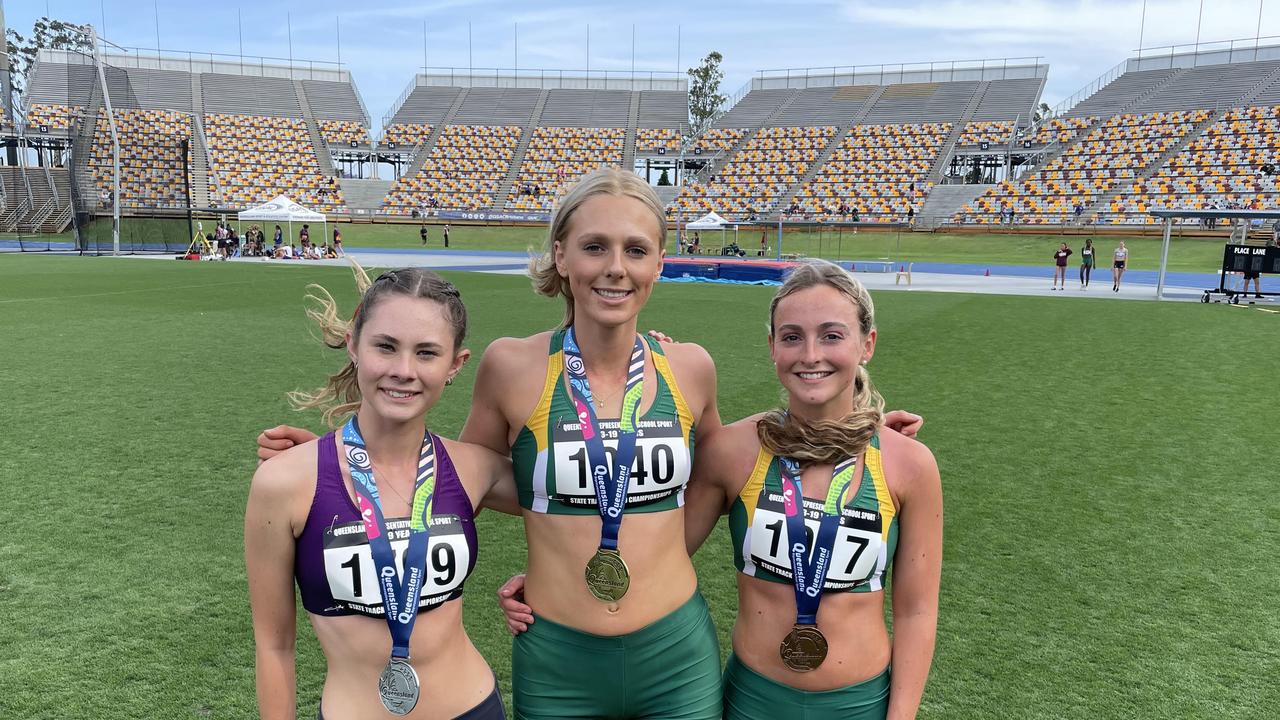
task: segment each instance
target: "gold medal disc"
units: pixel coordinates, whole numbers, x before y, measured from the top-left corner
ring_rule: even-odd
[[[786,666],[794,672],[809,672],[819,667],[826,658],[828,651],[828,644],[824,634],[814,625],[795,625],[780,645],[780,656]]]
[[[598,599],[604,602],[617,602],[625,595],[629,587],[629,571],[618,551],[602,549],[598,550],[588,563],[585,572],[586,583],[591,593]]]

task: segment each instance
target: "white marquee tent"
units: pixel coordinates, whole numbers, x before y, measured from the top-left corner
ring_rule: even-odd
[[[327,217],[323,214],[306,208],[285,196],[281,195],[266,203],[240,212],[237,216],[238,221],[286,222],[289,226],[288,238],[293,238],[293,222],[308,223],[318,222],[323,224],[323,232],[320,238],[321,243],[327,242]]]
[[[737,224],[730,223],[713,211],[696,220],[685,225],[685,231],[717,230],[721,230],[721,246],[725,244],[724,231],[730,227],[735,230],[734,242],[737,243],[738,233],[738,228]]]

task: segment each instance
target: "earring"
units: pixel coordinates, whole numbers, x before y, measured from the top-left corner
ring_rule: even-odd
[[[446,387],[447,386],[451,386],[453,382],[453,378],[452,377],[448,377],[445,382]]]

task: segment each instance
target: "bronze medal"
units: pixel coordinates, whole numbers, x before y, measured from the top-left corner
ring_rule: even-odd
[[[587,587],[596,598],[604,602],[617,602],[625,595],[629,587],[629,571],[618,551],[600,548],[586,565],[585,576]]]
[[[818,668],[826,658],[828,651],[828,644],[822,632],[815,625],[795,625],[780,645],[780,656],[786,666],[794,672],[808,672]]]

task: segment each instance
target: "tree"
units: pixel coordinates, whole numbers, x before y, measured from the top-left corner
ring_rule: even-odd
[[[670,186],[670,181],[667,170],[663,169],[657,182],[657,186]]]
[[[695,67],[686,71],[690,78],[689,97],[689,113],[692,121],[691,136],[699,136],[720,114],[720,108],[728,98],[718,92],[725,73],[719,68],[723,58],[719,52],[713,50]]]
[[[24,98],[30,71],[33,67],[39,50],[44,48],[73,50],[91,55],[93,50],[85,31],[80,25],[42,17],[34,23],[32,37],[26,38],[12,28],[7,30],[7,52],[9,53],[12,89],[15,96],[20,99]]]

